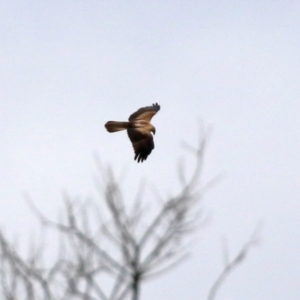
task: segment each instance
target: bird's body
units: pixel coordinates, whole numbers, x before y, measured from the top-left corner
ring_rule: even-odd
[[[125,122],[109,121],[105,124],[107,131],[111,132],[115,132],[123,130],[127,130],[128,137],[132,143],[134,149],[135,155],[134,159],[138,161],[138,162],[146,160],[154,148],[153,136],[152,133],[155,134],[156,130],[154,126],[150,122],[152,117],[160,110],[160,106],[156,103],[151,106],[141,108],[134,113],[129,117],[129,122]]]

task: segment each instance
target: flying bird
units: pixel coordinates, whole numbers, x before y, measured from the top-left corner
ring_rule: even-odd
[[[138,110],[129,116],[129,122],[108,121],[105,126],[108,132],[115,132],[123,130],[127,130],[127,133],[130,140],[134,149],[135,155],[134,159],[138,162],[142,162],[147,159],[150,154],[154,148],[154,144],[153,137],[152,133],[155,134],[156,130],[154,126],[150,122],[152,118],[160,109],[160,105],[156,103],[151,106],[143,107]]]

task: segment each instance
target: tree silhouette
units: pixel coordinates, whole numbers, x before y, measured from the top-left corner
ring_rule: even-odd
[[[2,291],[3,299],[37,299],[56,300],[69,299],[102,300],[140,299],[141,284],[147,279],[166,272],[175,267],[185,259],[189,252],[187,247],[195,230],[204,219],[201,209],[201,201],[204,190],[210,186],[214,181],[205,186],[201,185],[201,175],[207,137],[200,138],[197,148],[184,144],[194,160],[194,169],[189,176],[185,176],[184,164],[178,165],[179,192],[175,195],[165,199],[156,192],[154,197],[157,208],[157,212],[154,216],[146,217],[147,213],[143,200],[144,190],[142,184],[132,206],[125,205],[120,185],[111,169],[100,166],[101,176],[104,182],[101,188],[102,196],[101,204],[91,201],[82,202],[72,200],[65,196],[64,205],[64,218],[60,221],[53,221],[43,214],[29,201],[31,207],[43,226],[54,229],[59,235],[60,244],[57,258],[51,263],[42,259],[45,255],[45,247],[42,242],[38,247],[32,247],[28,258],[24,259],[0,231],[0,253],[1,257],[0,274],[0,284]],[[242,261],[239,257],[226,267],[210,291],[209,300],[214,299],[216,292],[234,265]],[[250,244],[246,244],[240,256],[248,251]],[[104,287],[102,282],[109,282],[109,289],[106,283]]]

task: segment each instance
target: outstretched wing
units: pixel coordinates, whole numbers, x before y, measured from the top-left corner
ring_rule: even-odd
[[[154,148],[154,144],[153,137],[151,133],[143,133],[136,129],[129,129],[127,130],[129,138],[132,143],[134,149],[135,155],[134,159],[138,162],[142,162],[147,159],[148,155],[150,155],[150,154]]]
[[[151,118],[160,110],[160,105],[159,105],[156,103],[151,106],[149,106],[141,108],[129,116],[129,121],[140,120],[145,120],[149,122],[150,122]]]

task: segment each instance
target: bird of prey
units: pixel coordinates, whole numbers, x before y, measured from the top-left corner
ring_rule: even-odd
[[[156,103],[151,106],[143,107],[138,110],[129,116],[129,122],[125,122],[109,121],[105,124],[105,128],[106,128],[108,132],[115,132],[123,130],[127,130],[127,133],[130,140],[134,149],[135,155],[134,159],[138,162],[142,162],[147,159],[150,154],[154,148],[153,136],[152,133],[155,134],[156,130],[154,126],[150,122],[152,118],[160,109],[160,105]]]

